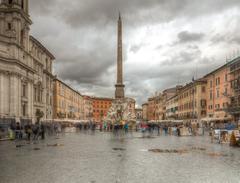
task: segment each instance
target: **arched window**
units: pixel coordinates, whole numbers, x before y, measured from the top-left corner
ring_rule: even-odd
[[[21,35],[20,42],[21,46],[24,46],[24,30],[21,30]]]

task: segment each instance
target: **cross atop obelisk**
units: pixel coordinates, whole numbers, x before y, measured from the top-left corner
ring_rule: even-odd
[[[117,82],[115,86],[116,87],[115,96],[116,99],[123,99],[124,97],[124,87],[125,87],[123,83],[123,67],[122,50],[122,22],[121,15],[119,12],[118,27],[118,35],[117,52]]]

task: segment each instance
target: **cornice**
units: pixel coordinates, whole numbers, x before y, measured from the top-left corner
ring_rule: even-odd
[[[6,58],[0,56],[0,63],[1,61],[6,62],[11,64],[15,64],[20,66],[28,71],[34,73],[32,74],[36,73],[36,71],[30,67],[16,59],[12,59]]]

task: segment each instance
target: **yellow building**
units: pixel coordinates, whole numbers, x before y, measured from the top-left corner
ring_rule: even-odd
[[[84,120],[88,121],[92,121],[93,119],[93,101],[91,97],[89,96],[84,96]]]
[[[143,105],[142,103],[143,116],[143,120],[146,121],[148,120],[148,103],[144,103]]]
[[[61,119],[80,120],[84,119],[84,103],[83,96],[77,91],[73,89],[69,86],[63,82],[58,79],[54,79],[54,98],[53,113],[54,119]]]
[[[168,99],[167,98],[166,105],[166,119],[169,120],[174,120],[178,119],[178,94],[177,94],[173,96]]]
[[[206,111],[207,107],[206,96],[207,96],[206,91],[207,81],[204,79],[200,79],[190,83],[179,89],[178,94],[178,118],[181,119],[186,119],[192,121],[198,120],[202,118],[206,117]]]

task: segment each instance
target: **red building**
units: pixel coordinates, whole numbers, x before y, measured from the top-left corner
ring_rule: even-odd
[[[93,113],[93,121],[96,122],[102,122],[105,117],[106,117],[109,110],[112,105],[113,99],[111,98],[106,98],[92,97]]]

